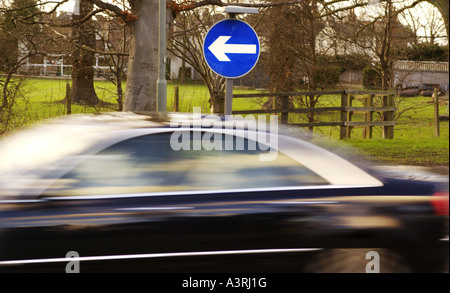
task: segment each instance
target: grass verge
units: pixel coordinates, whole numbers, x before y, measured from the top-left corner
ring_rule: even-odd
[[[352,139],[337,142],[336,138],[339,136],[339,127],[317,128],[314,130],[322,134],[321,143],[332,149],[340,148],[344,145],[351,146],[349,155],[365,155],[368,159],[387,164],[429,166],[449,166],[449,121],[440,122],[440,137],[434,137],[433,121],[434,113],[431,97],[414,97],[405,99],[398,99],[397,103],[396,122],[394,139],[388,140],[381,139],[381,128],[374,128],[374,135],[372,139],[362,139],[360,129],[354,129]],[[66,84],[71,81],[60,79],[28,79],[23,89],[22,99],[16,103],[15,121],[13,121],[14,128],[36,122],[40,120],[65,115],[65,105],[62,101],[65,96]],[[180,84],[180,112],[192,112],[193,107],[200,107],[204,113],[209,112],[209,95],[206,86],[198,84]],[[101,100],[116,105],[115,87],[112,83],[104,81],[96,81],[95,85],[97,94]],[[235,99],[233,103],[233,110],[242,110],[259,109],[263,101],[259,99]],[[72,105],[72,113],[91,113],[116,110],[115,106],[106,108],[77,105]],[[321,106],[338,106],[340,97],[336,96],[323,96]],[[174,84],[168,82],[168,111],[173,111]],[[322,115],[322,121],[331,121],[338,119],[334,113]],[[235,89],[235,93],[258,92],[254,90]],[[291,114],[289,119],[295,122],[302,117]],[[440,108],[441,114],[446,111],[447,104],[443,103]]]

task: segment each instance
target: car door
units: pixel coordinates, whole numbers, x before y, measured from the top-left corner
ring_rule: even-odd
[[[314,251],[319,248],[301,245],[301,233],[316,206],[295,205],[288,206],[279,201],[295,198],[307,198],[308,186],[328,185],[327,181],[292,159],[280,153],[273,161],[262,161],[260,155],[269,149],[257,147],[247,139],[204,131],[173,130],[168,132],[140,135],[117,143],[93,155],[84,156],[82,162],[54,182],[39,198],[30,201],[20,200],[2,207],[1,251],[2,267],[11,270],[18,268],[45,269],[63,272],[71,259],[67,258],[73,252],[80,257],[82,271],[237,271],[241,269],[245,271],[275,269],[292,253]],[[177,144],[183,137],[189,141],[181,147]]]

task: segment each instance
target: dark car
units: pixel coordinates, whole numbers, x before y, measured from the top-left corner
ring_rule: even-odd
[[[443,272],[448,262],[448,184],[381,177],[309,142],[278,133],[277,129],[257,129],[246,120],[240,121],[206,118],[198,120],[178,115],[115,113],[109,114],[74,116],[55,120],[5,137],[0,144],[0,271],[9,272],[161,272]]]

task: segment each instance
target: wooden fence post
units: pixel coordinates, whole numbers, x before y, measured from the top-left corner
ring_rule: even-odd
[[[394,136],[394,126],[383,126],[383,138],[386,139],[392,139]],[[383,96],[383,107],[393,107],[394,105],[394,95],[390,94],[391,95]],[[383,121],[386,122],[393,122],[394,120],[394,111],[384,111],[383,114]]]
[[[286,110],[286,112],[282,112],[281,115],[281,124],[288,124],[288,119],[289,101],[289,96],[282,96],[281,99],[281,106],[282,110]]]
[[[177,84],[174,88],[174,110],[175,112],[179,112],[179,87]]]
[[[373,130],[373,126],[366,126],[363,130],[363,137],[364,139],[368,138],[372,138]],[[373,105],[373,99],[374,95],[373,94],[369,94],[364,100],[364,107],[372,107]],[[368,122],[369,123],[373,121],[373,111],[369,111],[364,114],[364,122]]]
[[[346,125],[346,138],[349,139],[351,138],[351,132],[353,127],[349,125]],[[349,94],[347,96],[347,107],[352,107],[353,99],[354,99],[353,95]],[[346,122],[351,122],[353,113],[352,111],[346,111]]]
[[[440,131],[439,112],[439,103],[438,90],[439,89],[435,88],[433,93],[434,111],[434,135],[435,137],[439,137],[440,135]]]
[[[345,123],[346,122],[347,114],[345,108],[346,106],[347,108],[347,96],[345,90],[341,95],[341,105],[342,109],[340,112],[340,120],[342,124],[340,127],[340,138],[341,140],[346,138],[347,136],[347,131]]]
[[[67,83],[66,86],[66,94],[65,98],[66,106],[66,112],[69,116],[71,113],[71,88],[69,83]]]

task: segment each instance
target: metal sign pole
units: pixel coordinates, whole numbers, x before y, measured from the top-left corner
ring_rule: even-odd
[[[224,113],[227,117],[227,115],[232,115],[232,108],[233,90],[233,79],[228,78],[226,79],[225,98],[225,106]]]
[[[156,107],[158,112],[167,112],[167,83],[165,78],[166,52],[166,40],[167,42],[166,33],[166,0],[159,0],[159,60],[158,69],[157,92],[157,96]]]
[[[226,82],[225,95],[225,99],[224,104],[225,102],[224,108],[224,112],[225,116],[230,115],[232,115],[233,89],[233,79],[227,77]],[[229,15],[229,19],[234,19],[236,15],[235,13],[229,12],[228,15]]]

